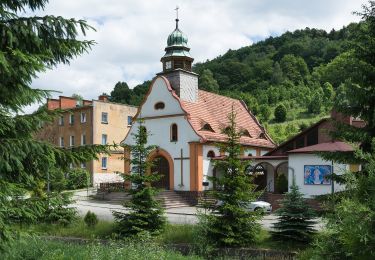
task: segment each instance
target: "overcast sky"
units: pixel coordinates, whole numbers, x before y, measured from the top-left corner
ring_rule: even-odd
[[[63,91],[61,95],[71,95],[76,92],[88,99],[93,99],[103,92],[110,93],[115,83],[119,81],[125,81],[132,87],[139,83],[152,78],[161,68],[160,59],[163,55],[167,37],[173,30],[175,26],[175,6],[179,5],[180,28],[188,37],[192,55],[196,62],[214,58],[230,49],[237,49],[268,37],[280,35],[284,32],[307,27],[324,29],[329,31],[333,28],[339,29],[353,21],[358,21],[358,17],[352,15],[352,11],[359,10],[366,0],[219,0],[187,0],[183,1],[153,0],[51,0],[43,13],[85,19],[96,28],[96,32],[90,32],[86,38],[95,40],[97,44],[93,47],[92,51],[72,61],[70,66],[60,66],[53,70],[42,74],[33,83],[33,87]]]

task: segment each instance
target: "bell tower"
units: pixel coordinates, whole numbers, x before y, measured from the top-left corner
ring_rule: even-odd
[[[196,102],[198,99],[198,74],[192,72],[192,67],[193,59],[190,54],[190,49],[187,44],[188,39],[179,28],[178,7],[175,8],[177,15],[176,20],[176,26],[174,30],[168,37],[167,42],[167,46],[165,49],[165,53],[161,60],[163,68],[162,72],[157,74],[165,76],[169,81],[179,97],[183,100],[191,102]]]

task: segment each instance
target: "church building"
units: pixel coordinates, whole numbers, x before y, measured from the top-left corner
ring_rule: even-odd
[[[222,130],[229,126],[228,116],[233,107],[237,115],[237,129],[243,133],[240,139],[243,155],[250,156],[261,156],[275,148],[275,144],[243,101],[200,90],[198,82],[198,75],[192,71],[193,57],[189,54],[188,39],[179,28],[178,21],[176,18],[176,28],[168,37],[164,55],[161,59],[162,65],[162,72],[158,73],[152,82],[148,91],[133,120],[132,126],[122,143],[133,146],[134,140],[132,133],[137,132],[140,118],[148,133],[148,145],[153,145],[157,147],[150,155],[149,160],[155,161],[154,171],[158,171],[163,177],[154,185],[161,189],[172,190],[188,196],[196,196],[206,188],[212,188],[212,183],[209,183],[209,187],[203,187],[203,182],[207,181],[207,177],[215,174],[212,163],[211,158],[221,156],[220,152],[215,144],[219,142],[226,142],[227,136],[222,134]],[[129,172],[131,166],[125,162],[125,172]],[[129,158],[130,154],[126,152],[124,157]]]

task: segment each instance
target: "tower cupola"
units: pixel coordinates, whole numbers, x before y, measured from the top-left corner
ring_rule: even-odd
[[[176,27],[174,31],[168,36],[167,42],[167,46],[165,49],[165,55],[160,59],[163,64],[163,72],[171,71],[177,69],[181,69],[187,71],[192,71],[192,65],[193,59],[189,53],[190,49],[187,44],[188,43],[188,39],[184,33],[179,29],[178,24],[179,20],[177,17],[176,22]]]
[[[163,66],[163,71],[156,75],[162,75],[166,77],[169,81],[172,87],[175,91],[179,98],[185,101],[192,102],[198,102],[198,75],[192,71],[192,65],[193,59],[189,53],[190,49],[187,44],[189,40],[179,28],[178,23],[179,22],[178,15],[178,6],[175,11],[177,11],[176,26],[174,30],[168,37],[167,42],[167,46],[165,49],[165,55],[161,59]]]

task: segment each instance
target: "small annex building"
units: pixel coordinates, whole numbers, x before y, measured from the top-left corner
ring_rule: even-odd
[[[270,202],[275,209],[279,205],[276,201],[282,198],[282,194],[288,191],[293,176],[295,176],[295,180],[305,198],[312,199],[316,196],[342,191],[345,187],[325,177],[332,173],[340,175],[347,171],[355,172],[360,170],[360,165],[356,164],[341,164],[325,160],[318,155],[323,152],[332,152],[353,153],[355,148],[351,145],[333,138],[331,134],[337,123],[344,123],[359,128],[365,125],[364,121],[332,111],[330,117],[324,118],[278,146],[263,156],[244,156],[242,160],[251,160],[252,164],[248,172],[256,174],[255,182],[265,190],[264,199]]]
[[[222,132],[229,124],[227,116],[233,108],[237,115],[237,126],[243,134],[240,139],[243,150],[243,155],[248,154],[260,156],[273,150],[276,146],[265,130],[251,112],[242,101],[200,90],[198,84],[198,75],[192,71],[192,65],[193,59],[190,54],[190,49],[187,44],[188,40],[178,26],[178,19],[176,19],[176,28],[168,37],[165,54],[161,59],[163,70],[154,78],[148,91],[134,118],[132,126],[122,143],[128,145],[134,145],[133,133],[138,130],[140,118],[149,135],[148,140],[148,145],[153,145],[157,147],[151,154],[149,160],[153,160],[155,164],[153,171],[159,172],[163,177],[154,185],[161,189],[172,190],[189,197],[196,197],[206,188],[214,188],[211,182],[209,187],[203,187],[202,182],[207,180],[207,176],[213,176],[215,173],[211,159],[220,156],[220,152],[214,143],[226,141],[226,137]],[[131,166],[125,162],[125,172],[129,172]],[[129,158],[131,153],[125,152],[125,158]]]

